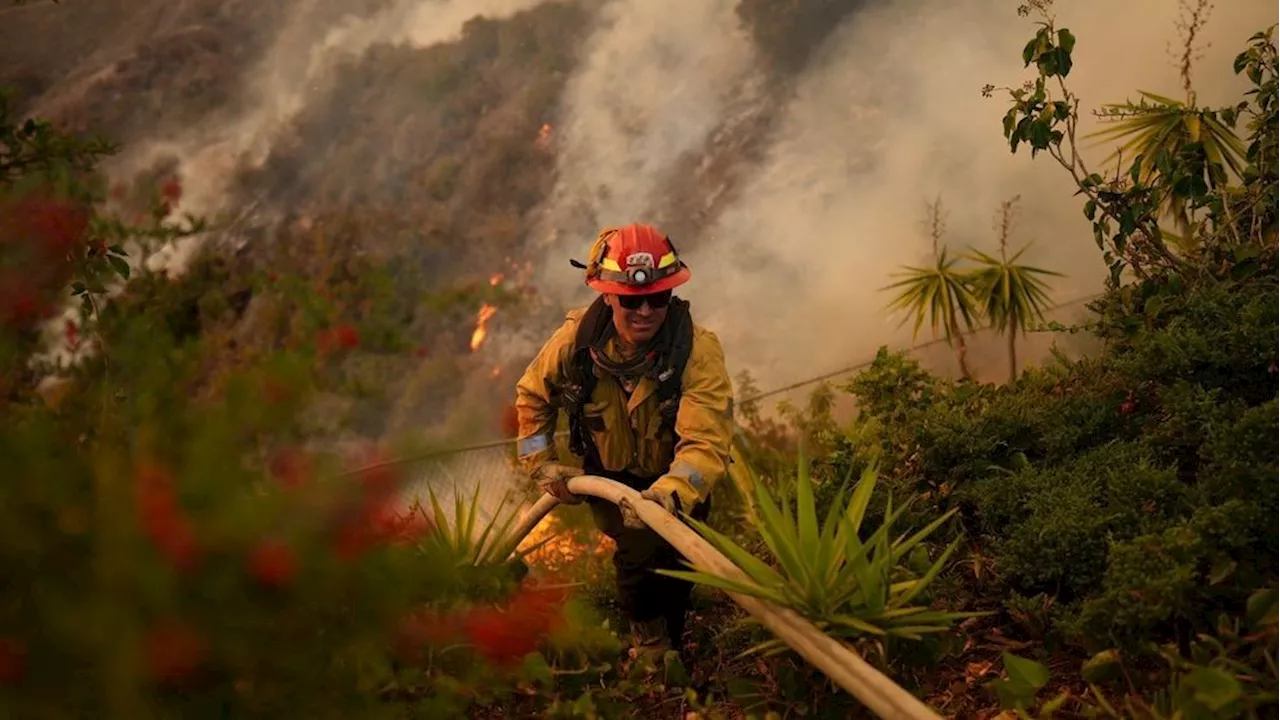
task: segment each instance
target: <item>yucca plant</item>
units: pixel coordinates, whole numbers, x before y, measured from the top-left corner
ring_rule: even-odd
[[[693,582],[766,600],[803,615],[832,636],[919,639],[926,634],[947,631],[954,621],[976,613],[943,612],[915,602],[942,570],[958,546],[959,538],[951,543],[920,577],[913,577],[903,568],[903,560],[937,529],[957,512],[954,508],[913,534],[894,535],[894,523],[908,506],[894,508],[890,498],[881,525],[864,534],[864,518],[877,482],[878,459],[868,463],[846,503],[846,487],[840,491],[820,524],[807,463],[802,450],[795,482],[795,508],[785,487],[776,498],[763,483],[755,482],[760,537],[773,557],[775,567],[754,556],[706,524],[690,518],[688,523],[747,576],[743,579],[728,578],[702,570],[659,572]],[[751,650],[780,651],[780,641],[770,641]]]
[[[452,517],[446,512],[433,489],[427,488],[431,504],[430,515],[418,500],[410,507],[410,512],[419,514],[434,527],[434,532],[428,533],[419,544],[425,552],[438,552],[443,557],[451,559],[455,565],[487,566],[504,563],[512,559],[521,560],[545,544],[545,540],[521,552],[516,552],[521,538],[512,536],[511,529],[520,517],[519,506],[513,504],[504,516],[513,493],[505,493],[491,520],[482,526],[479,522],[479,501],[480,485],[478,484],[468,503],[455,487]]]
[[[1197,55],[1196,39],[1206,25],[1213,6],[1210,0],[1196,0],[1182,5],[1183,15],[1178,24],[1183,43],[1179,67],[1185,100],[1181,101],[1146,91],[1139,91],[1139,102],[1105,104],[1097,115],[1107,126],[1088,135],[1106,141],[1123,140],[1107,159],[1131,158],[1131,175],[1135,181],[1157,186],[1161,193],[1161,210],[1173,219],[1177,233],[1160,230],[1164,240],[1189,253],[1196,243],[1191,214],[1197,200],[1210,190],[1220,189],[1229,183],[1228,172],[1243,178],[1246,165],[1245,147],[1233,129],[1239,108],[1210,109],[1198,106],[1192,80],[1192,68]]]
[[[999,234],[1000,254],[999,258],[972,248],[966,257],[980,265],[970,276],[973,293],[993,329],[1006,336],[1008,347],[1010,383],[1018,377],[1016,342],[1018,333],[1025,334],[1032,321],[1041,321],[1049,303],[1048,288],[1040,277],[1051,276],[1061,277],[1061,273],[1017,263],[1029,247],[1029,243],[1009,257],[1007,253],[1007,245],[1012,226],[1014,206],[1019,198],[1015,197],[1002,203],[997,227]]]
[[[967,362],[967,348],[964,338],[964,331],[972,330],[978,309],[968,284],[968,276],[955,267],[957,260],[948,258],[946,246],[940,246],[944,226],[940,199],[927,207],[927,222],[933,245],[935,264],[931,267],[904,267],[903,279],[882,288],[882,290],[899,290],[888,309],[906,311],[909,317],[914,317],[913,337],[917,336],[927,316],[935,338],[941,325],[943,335],[951,346],[963,378],[971,379],[972,375]]]

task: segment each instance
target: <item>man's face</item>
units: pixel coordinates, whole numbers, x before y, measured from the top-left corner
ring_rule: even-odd
[[[646,295],[607,295],[606,302],[613,310],[613,322],[620,338],[626,342],[635,345],[643,344],[654,337],[667,316],[672,290],[667,290],[662,292]]]

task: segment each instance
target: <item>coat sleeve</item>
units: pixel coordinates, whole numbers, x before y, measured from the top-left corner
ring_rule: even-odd
[[[576,319],[572,313],[544,345],[528,366],[517,383],[515,404],[518,426],[518,453],[520,465],[525,472],[531,472],[542,465],[557,461],[554,438],[559,408],[552,403],[551,390],[553,385],[562,381],[565,366],[572,349],[577,325]]]
[[[678,438],[673,461],[667,473],[651,486],[654,490],[676,492],[683,509],[688,511],[708,496],[716,483],[727,474],[733,433],[732,388],[720,342],[713,332],[700,329],[682,380],[682,393],[675,423]]]

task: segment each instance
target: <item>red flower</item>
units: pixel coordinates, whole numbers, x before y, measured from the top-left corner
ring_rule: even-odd
[[[0,324],[26,327],[53,314],[55,306],[41,295],[39,288],[31,278],[21,276],[17,271],[10,273],[0,273]]]
[[[357,330],[352,326],[348,324],[343,324],[334,329],[338,346],[344,349],[352,349],[359,345],[360,339]]]
[[[175,177],[170,176],[160,185],[160,194],[162,198],[170,203],[176,203],[182,198],[183,189],[179,180]]]
[[[71,277],[74,259],[83,243],[90,217],[87,209],[72,201],[56,198],[44,193],[34,193],[16,197],[0,199],[0,266],[5,268],[0,274],[0,322],[25,328],[55,313],[57,299]]]
[[[79,330],[77,324],[72,320],[68,318],[65,323],[64,333],[64,337],[69,348],[73,351],[78,348],[80,343]]]
[[[0,685],[15,685],[22,680],[26,672],[26,649],[23,643],[11,638],[0,638]]]
[[[40,194],[23,196],[14,206],[6,209],[5,230],[14,233],[13,237],[19,240],[36,241],[56,256],[66,257],[77,243],[83,239],[89,223],[89,214],[85,208],[71,201],[59,199]]]
[[[414,544],[423,537],[435,531],[435,526],[425,515],[421,510],[415,509],[402,513],[391,510],[381,515],[378,519],[379,523],[378,532],[379,538],[384,541],[397,546],[408,546]]]
[[[464,631],[479,653],[491,662],[502,667],[512,667],[528,654],[537,650],[548,636],[557,630],[563,621],[562,606],[567,594],[560,589],[523,586],[504,608],[482,608],[473,611],[464,623]]]
[[[269,464],[269,471],[272,477],[287,489],[293,489],[305,484],[311,470],[311,461],[308,455],[296,447],[286,447],[274,455]]]
[[[402,480],[396,466],[384,462],[381,455],[375,451],[365,454],[362,460],[369,465],[355,472],[361,492],[359,498],[341,519],[337,532],[335,550],[343,559],[353,559],[377,543],[387,542],[410,543],[426,530],[419,522],[402,516],[397,509],[397,492]]]
[[[1130,415],[1136,410],[1137,404],[1133,391],[1128,391],[1125,401],[1122,402],[1120,406],[1120,412],[1125,415]]]
[[[343,324],[320,331],[317,336],[317,347],[322,354],[327,353],[336,348],[345,350],[352,349],[358,346],[360,342],[358,331],[352,326],[348,324]]]
[[[171,477],[160,467],[151,463],[143,463],[135,476],[139,513],[144,532],[179,571],[189,570],[195,565],[198,554],[198,547],[194,528],[183,513],[177,500]]]
[[[255,547],[251,552],[248,559],[249,574],[258,582],[268,587],[279,588],[288,585],[297,575],[297,558],[292,548],[281,540],[266,540]]]
[[[203,637],[193,628],[181,622],[170,620],[161,623],[149,631],[144,640],[144,652],[147,669],[153,679],[162,683],[173,683],[188,679],[198,670],[206,655],[207,649]]]

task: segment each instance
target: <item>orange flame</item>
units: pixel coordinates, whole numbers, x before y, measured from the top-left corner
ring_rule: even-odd
[[[495,286],[501,282],[504,278],[504,273],[495,273],[489,278],[489,283],[491,286]]]
[[[548,148],[551,140],[552,124],[543,124],[540,129],[534,144],[539,149],[544,150]]]
[[[490,377],[496,379],[501,375],[502,371],[501,366],[494,366],[490,372]]]
[[[605,535],[594,536],[585,542],[572,531],[566,529],[559,520],[553,517],[539,524],[520,544],[520,550],[527,553],[526,562],[550,570],[558,570],[594,557],[603,557],[614,549],[612,541]]]
[[[497,307],[485,303],[482,304],[478,314],[476,326],[471,337],[470,346],[471,351],[474,352],[480,348],[484,341],[487,333],[486,326],[488,322],[497,311]]]

